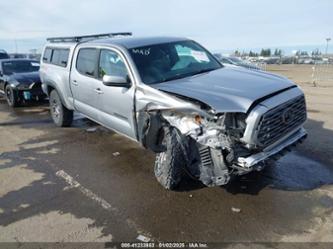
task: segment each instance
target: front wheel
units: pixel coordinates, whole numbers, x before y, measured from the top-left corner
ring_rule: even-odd
[[[73,111],[68,109],[63,105],[61,100],[56,90],[52,90],[49,97],[50,107],[51,116],[55,124],[60,127],[66,127],[70,126],[73,120]]]
[[[154,171],[156,177],[158,181],[164,188],[172,190],[176,189],[181,181],[182,180],[183,172],[186,163],[184,154],[180,143],[177,138],[177,130],[172,127],[164,127],[163,130],[163,139],[162,143],[166,150],[158,154],[157,154],[155,162]]]
[[[20,103],[19,100],[18,96],[18,92],[16,91],[8,84],[5,88],[5,95],[7,102],[10,107],[18,107]]]

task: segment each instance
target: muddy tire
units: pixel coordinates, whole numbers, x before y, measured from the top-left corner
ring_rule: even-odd
[[[7,86],[6,84],[5,90],[5,94],[6,100],[9,106],[12,107],[18,107],[20,104],[17,91],[16,91],[8,84]]]
[[[66,108],[63,104],[56,90],[52,90],[49,97],[50,107],[51,116],[55,124],[59,127],[68,127],[72,124],[73,118],[73,111]]]
[[[154,171],[156,177],[159,183],[166,189],[175,190],[178,186],[182,179],[184,166],[185,166],[185,157],[182,150],[181,146],[177,139],[177,129],[170,127],[162,129],[164,134],[162,144],[167,149],[163,152],[157,154],[155,162]]]

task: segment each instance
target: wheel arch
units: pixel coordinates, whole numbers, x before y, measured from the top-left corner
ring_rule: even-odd
[[[43,83],[46,87],[47,94],[49,97],[52,90],[56,90],[60,98],[63,105],[68,109],[73,110],[73,107],[69,100],[66,100],[62,93],[63,93],[57,85],[56,83],[50,82],[48,81]]]

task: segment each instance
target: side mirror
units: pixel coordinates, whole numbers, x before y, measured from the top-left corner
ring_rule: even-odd
[[[104,75],[102,81],[103,79],[103,84],[107,86],[123,87],[127,87],[127,88],[131,86],[131,83],[128,77],[114,76],[108,75]]]
[[[2,71],[0,71],[0,77],[4,76],[3,75]]]

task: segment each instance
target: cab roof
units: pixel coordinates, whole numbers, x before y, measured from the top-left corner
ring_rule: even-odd
[[[166,36],[156,37],[143,37],[123,36],[118,37],[104,38],[87,40],[78,42],[49,42],[44,46],[49,47],[72,48],[76,47],[78,44],[99,45],[103,44],[104,45],[113,45],[125,48],[126,49],[130,49],[138,47],[142,47],[157,44],[175,42],[180,41],[189,40],[188,38],[180,37],[170,37]]]

